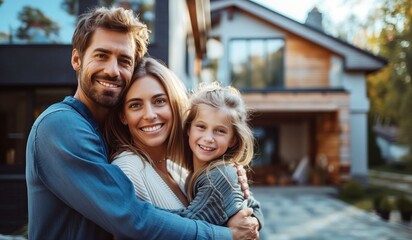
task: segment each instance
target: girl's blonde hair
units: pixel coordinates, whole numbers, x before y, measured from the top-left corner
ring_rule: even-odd
[[[188,137],[185,137],[185,167],[192,173],[186,184],[186,188],[189,200],[193,198],[194,194],[192,191],[194,183],[197,178],[201,174],[219,166],[231,163],[248,167],[254,155],[254,139],[252,131],[248,124],[249,116],[243,100],[240,93],[236,88],[230,86],[222,87],[219,83],[215,82],[211,84],[201,84],[197,90],[190,96],[190,106],[186,112],[183,125],[183,129],[186,134],[188,133],[192,123],[198,113],[200,103],[215,108],[228,114],[233,130],[236,144],[227,150],[221,158],[217,159],[198,171],[194,172],[193,165],[193,153],[189,146]]]
[[[140,78],[149,75],[157,79],[164,88],[168,98],[172,113],[172,127],[167,143],[166,157],[175,162],[181,166],[184,158],[183,152],[184,150],[183,142],[184,134],[181,123],[183,114],[188,102],[186,89],[182,81],[169,69],[164,65],[155,59],[150,57],[144,57],[135,70],[132,80],[121,99],[119,103],[110,113],[105,125],[105,135],[106,141],[110,150],[110,160],[112,161],[114,157],[124,151],[131,151],[151,163],[152,163],[152,159],[143,151],[141,146],[137,143],[133,142],[132,136],[127,126],[123,125],[120,120],[121,112],[122,114],[126,94],[134,82]]]

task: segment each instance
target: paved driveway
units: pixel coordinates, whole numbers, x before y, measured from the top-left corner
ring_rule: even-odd
[[[412,239],[412,228],[395,222],[386,222],[382,220],[373,213],[369,213],[362,211],[332,197],[337,192],[332,188],[305,188],[295,187],[291,188],[273,187],[260,187],[254,186],[252,190],[256,198],[261,202],[265,219],[265,226],[261,233],[260,239],[265,240],[370,240],[408,240]]]

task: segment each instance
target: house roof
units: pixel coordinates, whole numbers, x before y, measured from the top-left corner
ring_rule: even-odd
[[[189,15],[192,27],[192,29],[195,41],[196,58],[202,59],[202,58],[206,51],[206,42],[207,38],[206,35],[210,28],[210,4],[209,0],[204,1],[190,0],[186,0],[187,6],[189,11]]]
[[[212,14],[227,9],[238,10],[249,14],[259,19],[284,30],[288,32],[320,46],[340,56],[344,59],[344,66],[346,71],[359,72],[366,72],[368,73],[378,71],[388,63],[386,59],[382,58],[348,43],[327,34],[312,27],[289,18],[277,12],[249,0],[223,0],[215,1],[211,0],[211,10]]]

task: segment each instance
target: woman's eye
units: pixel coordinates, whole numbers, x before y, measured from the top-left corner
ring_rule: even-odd
[[[142,105],[135,103],[131,104],[130,103],[130,108],[131,108],[135,109],[140,107]]]

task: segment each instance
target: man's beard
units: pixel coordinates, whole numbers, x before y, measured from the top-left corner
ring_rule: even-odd
[[[113,107],[119,102],[121,94],[123,91],[123,89],[120,93],[111,91],[104,90],[102,91],[98,91],[98,88],[94,86],[98,84],[99,84],[95,79],[94,81],[95,76],[91,76],[88,80],[82,73],[82,71],[80,71],[80,77],[84,77],[80,80],[81,88],[87,97],[96,104],[102,107],[108,108],[112,108]]]
[[[95,91],[95,89],[90,88],[88,94],[86,91],[87,96],[91,99],[97,104],[103,107],[107,108],[111,108],[115,106],[119,101],[120,97],[120,95],[113,92],[104,90],[105,91],[98,93],[100,92]]]

